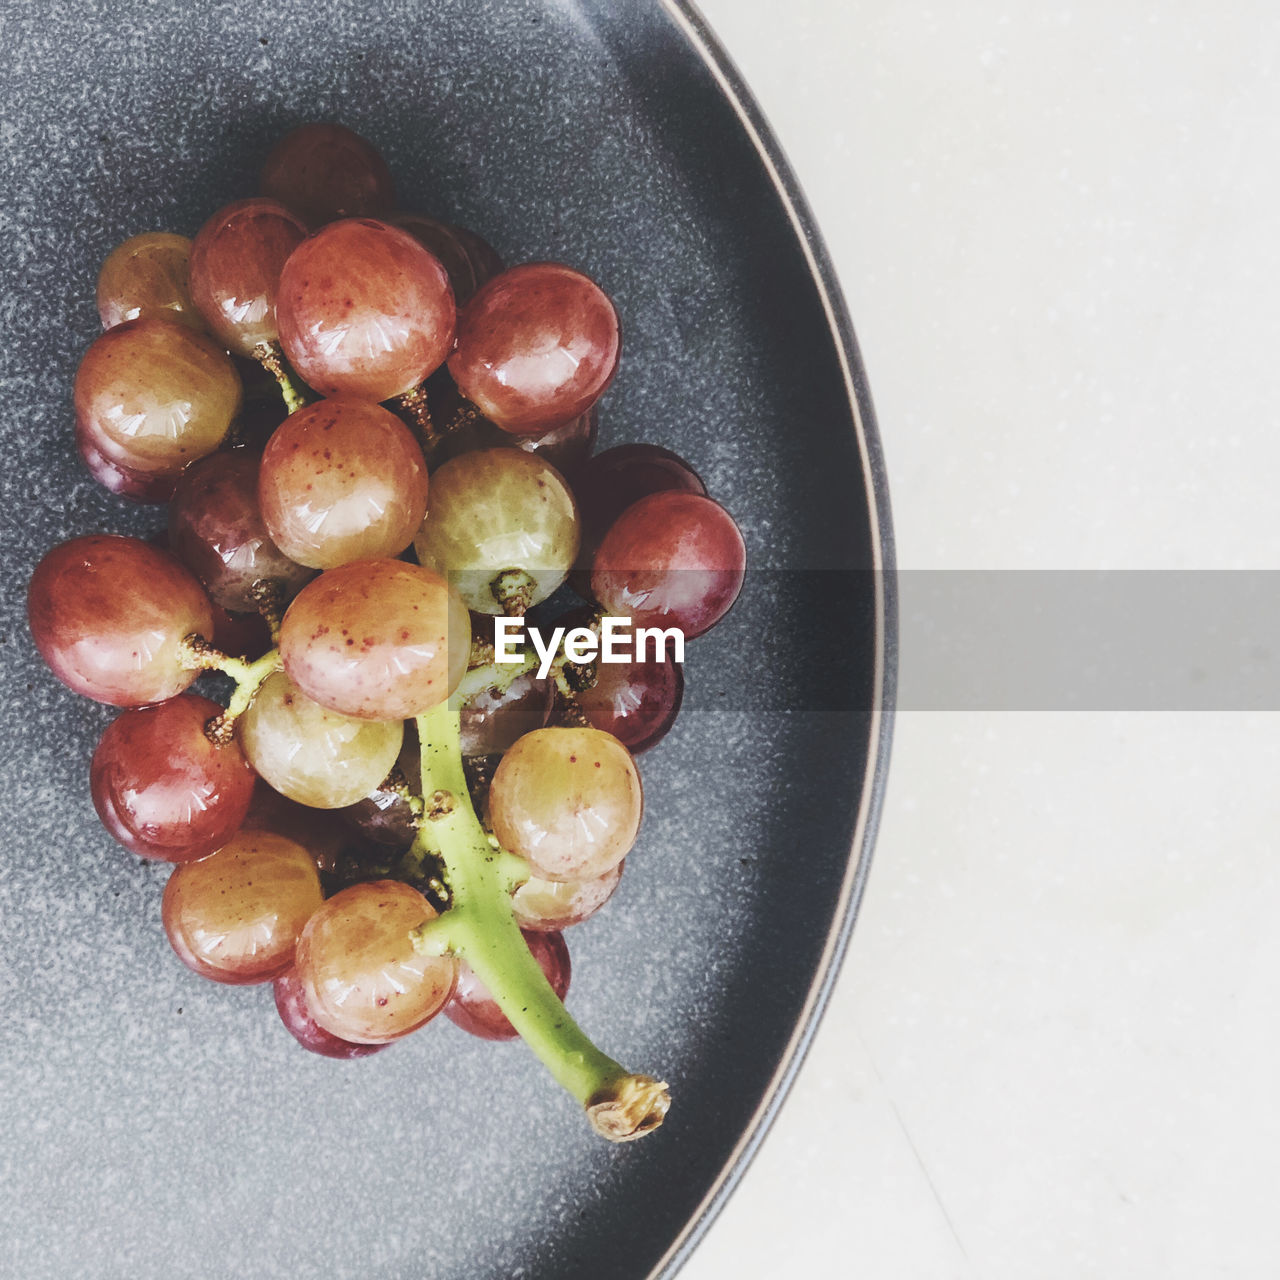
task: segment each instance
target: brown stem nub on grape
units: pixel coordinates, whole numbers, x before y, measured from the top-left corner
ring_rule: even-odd
[[[589,1100],[586,1106],[587,1117],[596,1133],[612,1142],[619,1143],[638,1139],[662,1124],[670,1105],[670,1093],[666,1084],[646,1075],[629,1075],[612,1082]]]
[[[280,628],[284,611],[284,591],[282,583],[277,579],[268,579],[264,578],[254,582],[250,590],[250,595],[259,613],[267,624],[273,645],[278,645]]]
[[[492,581],[490,590],[505,615],[513,617],[522,617],[531,605],[537,586],[536,580],[525,570],[518,568],[511,568],[498,573]]]
[[[419,444],[425,455],[429,452],[437,437],[437,433],[433,422],[428,399],[424,386],[420,385],[394,398],[391,403],[409,420],[409,424],[414,429]]]
[[[276,380],[279,385],[283,399],[290,414],[310,403],[311,398],[302,382],[288,365],[278,340],[258,344],[253,351],[253,356]]]

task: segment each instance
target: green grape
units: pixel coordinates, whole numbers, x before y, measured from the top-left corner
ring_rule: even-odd
[[[427,516],[414,542],[419,561],[447,575],[470,610],[493,615],[512,611],[509,598],[503,598],[503,583],[514,581],[523,609],[541,602],[561,584],[574,563],[579,547],[579,518],[573,495],[561,474],[541,458],[516,450],[498,448],[463,454],[451,460],[432,475]]]
[[[247,758],[264,780],[287,798],[316,809],[338,809],[355,803],[374,791],[388,775],[400,751],[403,739],[403,722],[359,720],[324,708],[303,694],[282,670],[266,679],[239,723],[240,740]]]

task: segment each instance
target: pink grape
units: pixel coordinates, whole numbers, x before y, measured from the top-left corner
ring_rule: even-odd
[[[91,792],[95,807],[110,831],[129,850],[145,858],[182,863],[207,856],[227,842],[243,824],[254,792],[255,775],[235,741],[216,747],[205,734],[205,725],[223,709],[209,699],[188,694],[149,708],[124,711],[104,732],[93,755],[90,776]]]
[[[387,1044],[359,1044],[344,1040],[321,1027],[310,1014],[306,1004],[304,988],[295,971],[291,969],[273,981],[274,1002],[282,1023],[302,1047],[322,1056],[342,1060],[350,1060],[366,1057],[387,1048]]]
[[[409,545],[427,513],[428,471],[414,437],[399,419],[382,407],[350,398],[321,400],[292,414],[273,435],[264,453],[258,491],[263,518],[274,542],[296,561],[314,568],[329,569],[353,560],[396,556]]]
[[[245,449],[214,454],[188,467],[176,486],[169,512],[169,544],[174,554],[202,580],[214,602],[226,609],[247,612],[257,609],[252,587],[260,580],[278,582],[287,600],[314,575],[312,570],[290,558],[271,537],[259,508],[258,489],[261,458]]]
[[[454,339],[456,310],[447,274],[441,262],[408,233],[389,224],[368,219],[349,219],[327,226],[302,243],[286,262],[279,285],[277,308],[281,344],[290,362],[310,387],[325,396],[350,395],[366,400],[385,401],[414,389],[445,360]]]
[[[263,194],[282,203],[314,228],[337,218],[384,214],[394,203],[393,179],[384,160],[372,145],[348,128],[335,123],[305,124],[286,135],[270,153],[261,172],[260,187]]]
[[[280,277],[286,260],[307,235],[306,225],[280,203],[261,197],[234,202],[218,211],[204,224],[193,242],[190,260],[190,285],[193,301],[214,335],[234,354],[251,357],[258,345],[277,341],[276,300]]]
[[[406,231],[436,257],[446,269],[453,290],[456,306],[461,307],[473,296],[479,284],[470,254],[451,226],[420,214],[402,211],[387,218],[388,222]]]
[[[522,931],[558,931],[585,921],[602,908],[612,896],[620,881],[625,865],[624,860],[597,878],[574,881],[552,881],[533,875],[516,889],[512,896],[513,912]]]
[[[735,523],[725,510],[710,499],[693,493],[669,490],[652,494],[629,506],[610,527],[595,552],[590,579],[591,593],[607,614],[632,616],[637,625],[681,628],[689,639],[705,632],[725,615],[739,594],[745,574],[745,543]]]
[[[285,670],[302,692],[320,705],[355,718],[375,720],[408,719],[447,699],[466,670],[470,649],[470,620],[464,605],[442,575],[430,569],[396,560],[357,561],[328,571],[303,588],[286,613],[280,633],[280,650]]]
[[[194,577],[171,555],[137,539],[93,534],[66,542],[50,551],[36,568],[28,592],[28,619],[37,648],[55,675],[76,692],[105,703],[129,707],[162,702],[186,690],[198,673],[182,666],[181,643],[191,633],[210,640],[214,631],[210,600]]]
[[[147,504],[157,504],[169,501],[174,491],[180,472],[164,473],[149,473],[136,471],[112,458],[103,448],[110,448],[87,423],[77,422],[75,429],[75,444],[82,461],[94,479],[107,490],[130,501]]]
[[[445,1008],[445,1015],[463,1030],[479,1038],[496,1041],[516,1038],[518,1033],[484,985],[465,961],[459,961],[457,984],[452,998]],[[558,997],[563,1000],[570,986],[571,965],[568,947],[559,932],[530,932],[523,935],[528,947]]]
[[[82,360],[75,379],[74,400],[77,417],[87,429],[128,455],[112,457],[132,469],[152,473],[173,472],[220,447],[242,403],[241,381],[228,355],[210,338],[175,320],[155,316],[126,321],[101,334],[91,345]]]
[[[512,433],[539,433],[571,421],[588,410],[606,389],[616,369],[620,342],[618,316],[608,296],[589,278],[561,264],[536,263],[510,269],[491,279],[467,305],[459,319],[457,345],[447,364],[461,392],[497,425]]]
[[[97,281],[97,305],[103,328],[109,329],[125,321],[145,316],[162,315],[178,319],[196,329],[204,329],[204,322],[192,299],[189,282],[189,264],[192,242],[184,236],[161,232],[147,232],[129,239],[116,247],[104,261]]]

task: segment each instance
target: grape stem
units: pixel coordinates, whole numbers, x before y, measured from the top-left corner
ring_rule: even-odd
[[[510,894],[517,860],[492,846],[472,807],[462,765],[459,716],[456,698],[416,718],[421,750],[423,795],[436,799],[418,837],[442,857],[451,897],[450,910],[414,931],[414,948],[429,954],[453,953],[468,963],[520,1035],[561,1086],[582,1105],[595,1132],[616,1143],[637,1138],[661,1125],[670,1103],[668,1087],[650,1076],[633,1074],[598,1049],[566,1011],[525,942],[515,918]],[[447,795],[452,803],[439,804],[440,796]]]
[[[188,635],[182,643],[182,662],[187,669],[219,671],[235,681],[236,687],[225,710],[210,720],[205,727],[206,736],[216,745],[223,746],[230,742],[236,721],[249,706],[255,694],[268,677],[281,668],[279,650],[273,648],[252,663],[226,655],[198,635]]]
[[[257,345],[252,352],[255,359],[276,379],[286,406],[290,414],[306,406],[311,400],[308,390],[288,364],[278,341],[265,341]]]

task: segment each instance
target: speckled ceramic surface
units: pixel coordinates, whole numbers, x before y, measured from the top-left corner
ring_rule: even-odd
[[[804,1040],[866,870],[883,753],[885,582],[869,572],[887,557],[886,513],[872,498],[868,404],[854,408],[831,304],[757,146],[679,12],[657,4],[432,0],[230,0],[215,4],[6,0],[0,8],[0,243],[4,244],[0,368],[3,712],[0,727],[0,1274],[24,1280],[365,1277],[446,1280],[630,1280],[676,1269],[708,1196],[723,1193]],[[192,232],[219,205],[249,192],[268,144],[296,122],[339,118],[376,142],[393,166],[405,205],[476,226],[512,261],[558,257],[590,271],[616,298],[626,334],[622,370],[602,409],[602,442],[651,439],[687,455],[744,527],[753,573],[731,618],[689,651],[687,703],[675,733],[642,760],[648,803],[643,836],[610,908],[569,935],[575,965],[570,1008],[610,1053],[669,1079],[675,1101],[666,1127],[641,1143],[617,1149],[598,1140],[522,1047],[478,1043],[442,1021],[392,1051],[350,1064],[305,1055],[279,1026],[267,988],[226,989],[198,980],[171,956],[158,919],[165,869],[126,855],[99,828],[88,797],[87,758],[112,712],[69,694],[40,666],[27,637],[22,600],[32,566],[54,542],[88,531],[150,532],[158,515],[117,500],[90,482],[72,450],[70,393],[76,362],[98,328],[92,297],[97,266],[115,242],[147,228]]]

